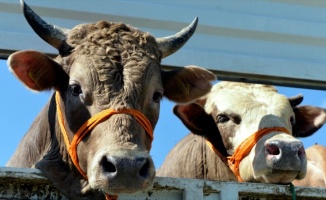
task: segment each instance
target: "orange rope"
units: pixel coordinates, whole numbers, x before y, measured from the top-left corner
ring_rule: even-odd
[[[149,120],[140,112],[136,110],[132,109],[124,109],[120,110],[108,109],[102,111],[98,113],[89,119],[82,125],[74,136],[71,143],[69,141],[67,132],[65,126],[63,115],[60,104],[60,96],[57,91],[55,96],[59,125],[64,138],[64,141],[68,150],[70,156],[75,166],[84,178],[88,180],[86,173],[81,169],[79,164],[77,152],[77,147],[84,137],[90,131],[98,124],[115,114],[128,114],[133,115],[138,123],[143,127],[147,134],[150,138],[152,143],[153,137],[153,129]],[[115,198],[116,195],[106,195],[106,198],[109,199]]]
[[[105,200],[118,200],[118,195],[113,195],[105,194]]]
[[[243,180],[240,175],[239,168],[240,163],[244,157],[246,157],[250,152],[253,147],[259,140],[261,138],[265,135],[268,134],[273,131],[284,132],[288,134],[292,134],[286,128],[282,127],[273,127],[271,128],[264,128],[259,130],[250,136],[246,139],[238,146],[233,155],[226,158],[220,154],[220,153],[210,142],[206,140],[207,145],[209,146],[211,150],[217,154],[222,160],[233,172],[237,178],[239,182],[243,182]]]

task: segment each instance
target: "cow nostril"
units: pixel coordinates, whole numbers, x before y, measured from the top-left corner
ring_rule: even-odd
[[[280,153],[279,147],[273,144],[266,144],[265,147],[266,151],[268,155],[279,155]]]
[[[302,159],[306,157],[305,151],[303,147],[301,147],[298,152],[298,156],[301,160]]]
[[[148,176],[150,165],[149,159],[146,159],[146,161],[142,167],[141,168],[139,174],[140,176],[146,178]]]
[[[113,173],[117,171],[116,166],[112,163],[111,158],[103,157],[102,161],[101,162],[101,166],[103,167],[103,171],[106,172]]]

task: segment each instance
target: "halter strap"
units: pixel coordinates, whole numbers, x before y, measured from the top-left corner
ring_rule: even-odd
[[[56,103],[58,119],[61,131],[63,135],[64,141],[68,150],[70,156],[74,165],[85,179],[88,180],[86,173],[80,168],[77,152],[77,147],[87,133],[88,133],[98,124],[115,114],[129,114],[134,116],[136,120],[145,130],[147,134],[150,138],[152,143],[153,137],[153,129],[148,119],[140,112],[136,110],[132,109],[124,109],[120,110],[108,109],[102,111],[93,116],[84,123],[75,134],[73,138],[71,144],[69,140],[67,132],[65,128],[65,124],[60,104],[60,96],[58,92],[56,92]]]
[[[207,144],[212,151],[217,154],[228,167],[232,170],[234,174],[237,178],[239,182],[243,182],[243,180],[240,175],[239,168],[240,163],[244,157],[246,157],[250,152],[253,147],[259,140],[261,138],[267,134],[268,134],[275,131],[280,132],[284,132],[288,134],[291,134],[289,130],[283,127],[272,127],[270,128],[264,128],[259,130],[244,140],[237,148],[232,156],[225,157],[221,155],[221,154],[207,139],[206,142]]]

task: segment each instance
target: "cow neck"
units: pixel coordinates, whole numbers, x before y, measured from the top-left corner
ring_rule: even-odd
[[[84,123],[78,130],[75,134],[71,142],[69,141],[67,132],[65,128],[65,123],[60,103],[60,96],[59,92],[56,92],[56,98],[55,96],[56,102],[57,114],[60,127],[66,146],[73,163],[83,177],[88,180],[86,173],[80,168],[77,152],[77,147],[84,137],[88,133],[98,124],[109,118],[115,114],[129,114],[133,116],[139,124],[143,127],[147,134],[150,138],[151,142],[153,141],[153,129],[148,119],[140,112],[136,110],[132,109],[120,109],[122,110],[107,109],[100,112],[93,116]],[[112,195],[106,194],[106,199],[115,199],[116,195]]]
[[[233,155],[225,157],[212,145],[212,143],[207,140],[206,141],[207,144],[214,153],[218,155],[221,159],[232,171],[237,178],[239,182],[244,182],[240,175],[239,168],[240,163],[244,157],[246,157],[250,152],[253,147],[259,140],[259,139],[268,134],[275,131],[280,132],[284,132],[288,134],[291,134],[289,130],[283,127],[273,127],[269,128],[264,128],[259,130],[247,138],[238,146]]]

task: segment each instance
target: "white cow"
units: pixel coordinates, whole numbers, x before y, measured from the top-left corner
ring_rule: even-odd
[[[285,96],[278,93],[274,87],[265,85],[230,82],[220,82],[214,86],[206,97],[196,103],[175,106],[174,112],[193,133],[188,135],[174,147],[157,173],[158,176],[164,176],[190,178],[203,178],[213,180],[236,180],[243,181],[286,184],[291,182],[295,179],[301,179],[305,177],[307,168],[307,160],[302,142],[293,136],[308,136],[320,128],[325,122],[325,109],[309,106],[296,107],[304,98],[300,95],[289,99]],[[179,166],[183,166],[180,170]]]

